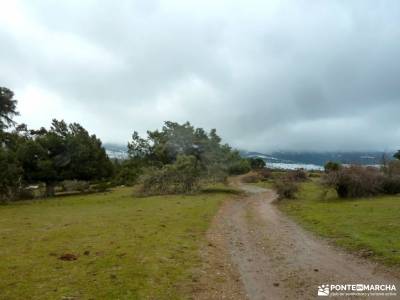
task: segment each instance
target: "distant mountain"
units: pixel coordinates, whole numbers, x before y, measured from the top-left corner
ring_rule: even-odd
[[[339,162],[343,164],[377,165],[382,163],[384,152],[373,151],[369,152],[289,152],[281,151],[268,154],[258,152],[244,151],[240,151],[241,155],[244,157],[259,157],[266,161],[268,167],[286,169],[296,169],[300,168],[309,169],[322,169],[326,162],[331,161]],[[118,144],[107,143],[103,144],[107,154],[110,158],[125,159],[128,157],[127,150],[127,146]],[[394,153],[386,153],[386,158],[391,159]]]
[[[252,152],[242,151],[241,154],[245,157],[259,157],[265,160],[270,167],[289,169],[299,168],[312,169],[322,169],[322,168],[326,162],[331,161],[339,162],[344,164],[378,165],[382,163],[382,159],[385,154],[384,152],[379,152],[375,151],[369,152],[283,152],[283,151],[267,154],[256,152]],[[390,160],[393,156],[393,153],[386,153],[386,157]]]
[[[105,143],[103,146],[105,149],[108,156],[113,159],[125,159],[128,157],[127,150],[127,146],[121,145],[119,144]]]

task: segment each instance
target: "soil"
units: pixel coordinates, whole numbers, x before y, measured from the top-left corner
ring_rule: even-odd
[[[227,201],[221,208],[214,221],[208,233],[209,244],[202,250],[205,263],[204,272],[194,293],[194,299],[316,299],[319,284],[396,284],[397,289],[400,289],[400,278],[399,273],[384,267],[367,259],[346,252],[304,230],[278,210],[274,203],[277,197],[273,191],[241,183],[241,178],[237,177],[232,183],[245,191],[247,195],[239,198]]]

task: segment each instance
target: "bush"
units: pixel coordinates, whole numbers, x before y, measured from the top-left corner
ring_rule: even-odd
[[[203,177],[205,177],[205,181],[211,183],[225,183],[227,180],[228,176],[228,172],[224,164],[218,163],[213,163],[207,167],[206,171]]]
[[[337,162],[328,161],[325,165],[324,168],[325,172],[328,173],[332,171],[339,171],[340,167],[341,169],[341,164]]]
[[[141,193],[147,195],[179,194],[184,193],[191,193],[198,190],[200,187],[200,178],[195,157],[190,155],[179,155],[175,163],[165,165],[161,168],[148,168],[145,172],[141,179]]]
[[[20,166],[14,153],[4,148],[1,139],[0,141],[0,202],[5,202],[9,201],[14,200],[18,197],[18,191],[21,185],[21,179],[23,170]]]
[[[142,173],[141,167],[139,163],[133,160],[125,160],[121,162],[117,161],[114,164],[115,171],[115,175],[113,180],[116,185],[123,185],[132,186],[137,182],[139,178]]]
[[[236,161],[232,164],[230,166],[228,170],[229,174],[234,175],[239,175],[244,174],[250,171],[251,169],[250,162],[246,159],[241,159],[237,161]]]
[[[337,171],[331,172],[326,175],[324,179],[324,183],[328,186],[334,188],[340,198],[347,198],[364,197],[371,196],[379,194],[382,190],[382,186],[383,176],[378,169],[374,168],[367,168],[353,165],[347,168],[342,168]]]
[[[265,168],[257,170],[257,173],[262,181],[266,181],[272,178],[272,171],[270,169]]]
[[[385,166],[383,170],[386,175],[390,177],[395,176],[400,176],[400,161],[398,160],[391,160],[393,161],[389,161],[386,166]]]
[[[252,170],[256,170],[264,168],[266,165],[265,161],[261,158],[257,157],[255,158],[251,157],[253,158],[248,158],[249,163]]]
[[[285,179],[283,180],[279,180],[274,183],[274,187],[277,193],[278,193],[279,199],[294,199],[299,189],[298,183],[292,180]]]
[[[392,177],[385,176],[382,181],[382,192],[386,194],[391,194],[391,195],[400,193],[400,176],[396,176]]]
[[[286,173],[286,178],[290,181],[294,181],[299,182],[306,181],[308,177],[306,172],[304,170],[300,169],[297,170],[289,171]]]

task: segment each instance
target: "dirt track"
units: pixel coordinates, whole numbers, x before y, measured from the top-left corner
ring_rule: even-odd
[[[208,268],[202,290],[194,298],[203,299],[316,299],[318,285],[325,284],[352,284],[363,283],[368,284],[391,283],[400,288],[400,281],[398,275],[383,268],[383,267],[366,260],[344,252],[305,231],[280,212],[273,203],[276,197],[273,191],[242,184],[237,180],[233,183],[248,192],[247,197],[226,202],[215,219],[208,237],[210,242],[205,252]],[[383,297],[392,299],[396,297]]]

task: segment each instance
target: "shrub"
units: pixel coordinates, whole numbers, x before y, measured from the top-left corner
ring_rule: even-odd
[[[375,168],[367,168],[359,166],[353,165],[347,168],[340,168],[338,171],[330,172],[325,176],[324,181],[326,185],[335,189],[337,193],[340,198],[348,198],[372,196],[378,194],[382,191],[382,183],[383,177],[379,170]]]
[[[228,176],[228,172],[224,164],[218,163],[213,163],[207,167],[205,174],[205,181],[212,183],[225,182],[227,181]]]
[[[115,175],[113,180],[116,185],[122,185],[133,186],[138,180],[142,172],[140,164],[137,161],[133,160],[125,160],[121,162],[117,161],[114,163],[115,171]]]
[[[246,159],[241,159],[237,161],[230,165],[228,170],[229,174],[233,175],[237,175],[244,174],[250,171],[251,169],[250,162]]]
[[[249,163],[252,170],[256,170],[264,168],[266,165],[265,161],[262,158],[258,157],[255,158],[251,157],[253,158],[248,158]]]
[[[257,170],[257,172],[260,178],[260,180],[265,181],[271,179],[272,175],[272,171],[271,170],[266,168],[262,168],[262,169]]]
[[[382,186],[381,188],[383,193],[388,194],[399,194],[400,192],[400,176],[396,176],[392,177],[385,176],[382,181]]]
[[[18,195],[18,191],[21,185],[22,170],[20,166],[14,153],[8,150],[3,147],[2,140],[0,140],[0,202],[5,202],[16,199]],[[1,127],[0,129],[0,136],[1,134]]]
[[[390,177],[395,176],[400,176],[400,160],[392,160],[391,162],[390,160],[384,168],[384,173],[388,176]]]
[[[292,180],[285,179],[283,180],[279,180],[274,183],[274,187],[277,193],[278,193],[279,199],[294,199],[299,189],[298,183]]]
[[[183,193],[191,193],[198,190],[200,187],[200,178],[195,157],[190,155],[179,155],[175,163],[165,165],[161,168],[148,168],[145,172],[141,179],[142,186],[141,187],[141,192],[146,195],[178,194]]]
[[[340,167],[341,169],[341,164],[337,162],[329,161],[325,164],[324,169],[326,173],[328,173],[332,171],[339,171]]]
[[[286,173],[286,178],[290,181],[295,181],[297,182],[306,181],[308,177],[306,172],[304,170],[300,169],[297,170],[289,171]]]

